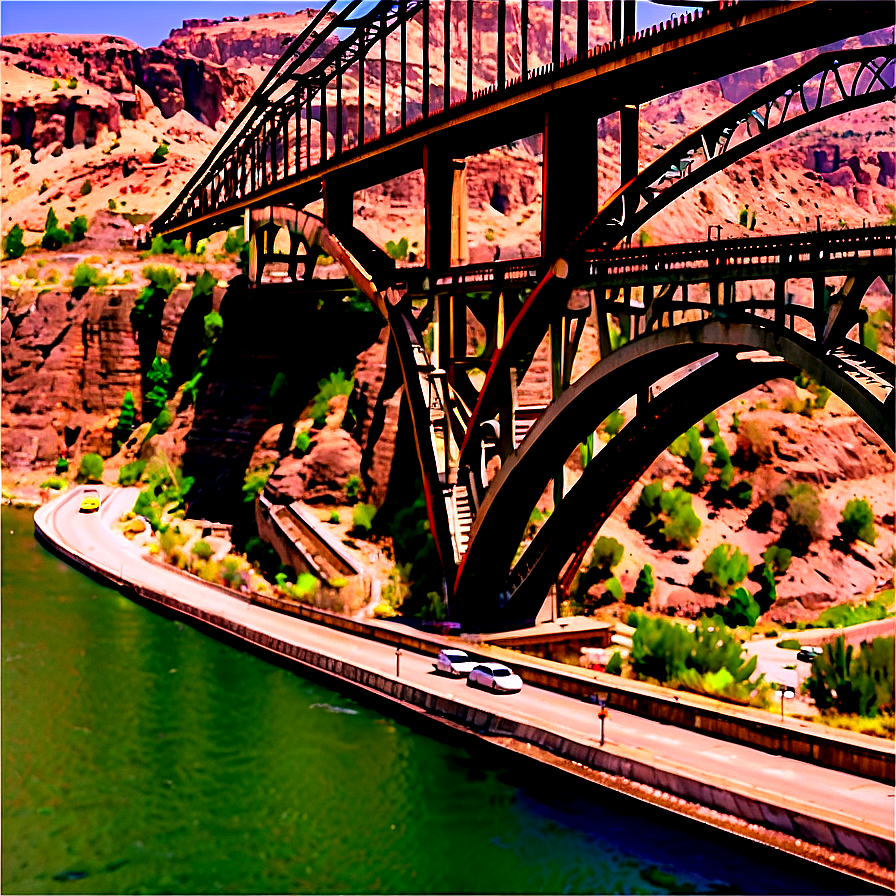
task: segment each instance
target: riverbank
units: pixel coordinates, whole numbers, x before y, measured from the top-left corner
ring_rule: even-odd
[[[686,767],[616,741],[599,748],[594,740],[569,728],[570,722],[548,722],[519,711],[520,704],[467,691],[461,698],[453,682],[446,694],[440,680],[416,674],[428,663],[424,657],[404,658],[417,680],[408,683],[405,671],[397,677],[388,672],[388,663],[396,660],[389,651],[365,657],[363,663],[350,654],[367,653],[359,640],[277,614],[170,576],[129,552],[125,538],[106,544],[113,538],[99,518],[77,517],[58,528],[56,518],[73,500],[73,495],[40,509],[34,519],[43,538],[65,557],[120,587],[129,588],[142,601],[162,606],[216,632],[365,692],[372,698],[393,702],[401,711],[417,712],[449,726],[465,728],[474,737],[560,767],[567,763],[571,774],[600,779],[601,785],[634,795],[674,811],[854,875],[864,880],[885,886],[892,884],[893,827],[867,822],[841,803],[837,810],[806,804],[799,795],[786,797],[709,772]],[[81,538],[90,529],[96,539]],[[499,700],[500,709],[486,701]]]

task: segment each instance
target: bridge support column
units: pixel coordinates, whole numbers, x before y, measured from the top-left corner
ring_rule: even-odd
[[[569,242],[582,231],[598,212],[598,197],[597,115],[581,108],[571,108],[564,103],[554,103],[547,114],[544,127],[542,226],[541,240],[543,257],[550,261],[559,257]]]
[[[323,210],[324,226],[338,238],[344,239],[346,233],[353,227],[353,193],[336,185],[329,177],[322,178]]]
[[[423,154],[425,222],[424,252],[426,265],[430,272],[442,271],[450,266],[465,265],[468,259],[467,238],[467,204],[465,162],[434,154],[425,146]]]

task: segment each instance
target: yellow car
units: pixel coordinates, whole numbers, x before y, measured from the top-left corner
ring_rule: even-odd
[[[80,506],[80,512],[94,512],[98,511],[100,504],[100,497],[98,491],[95,489],[86,489],[83,494],[83,497]]]

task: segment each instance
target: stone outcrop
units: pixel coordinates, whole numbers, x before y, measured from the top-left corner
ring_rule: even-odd
[[[72,36],[45,34],[24,34],[3,37],[3,49],[9,63],[41,78],[57,79],[63,85],[69,76],[76,78],[82,107],[95,107],[97,93],[106,98],[106,106],[114,102],[115,114],[134,119],[145,113],[145,107],[139,100],[138,90],[143,90],[167,118],[184,109],[212,128],[222,119],[232,118],[241,104],[251,95],[254,85],[248,77],[208,60],[191,57],[173,49],[153,48],[145,50],[127,39],[110,36]],[[7,128],[6,103],[4,103],[4,132],[12,133],[13,121]],[[20,120],[18,128],[20,134],[26,133],[28,124]],[[44,111],[36,118],[43,123],[48,115]],[[107,123],[110,130],[119,130],[117,119],[114,127]],[[50,94],[50,85],[45,83],[44,92]],[[13,137],[12,142],[28,147]],[[70,145],[85,141],[76,139]],[[30,97],[22,97],[25,105]]]

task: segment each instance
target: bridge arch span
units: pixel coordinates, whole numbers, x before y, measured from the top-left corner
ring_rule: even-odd
[[[884,400],[846,373],[833,355],[820,356],[808,339],[753,324],[711,320],[677,326],[641,337],[596,364],[547,409],[493,481],[477,515],[456,579],[455,606],[460,613],[471,612],[478,620],[521,620],[533,618],[548,589],[599,514],[598,528],[662,450],[681,432],[719,405],[766,380],[804,370],[850,405],[893,448],[892,393]],[[682,380],[656,397],[592,460],[581,480],[572,488],[508,577],[510,566],[533,508],[555,471],[613,409],[632,395],[645,395],[652,384],[690,364],[693,368]],[[776,361],[737,358],[738,353],[764,351]]]

